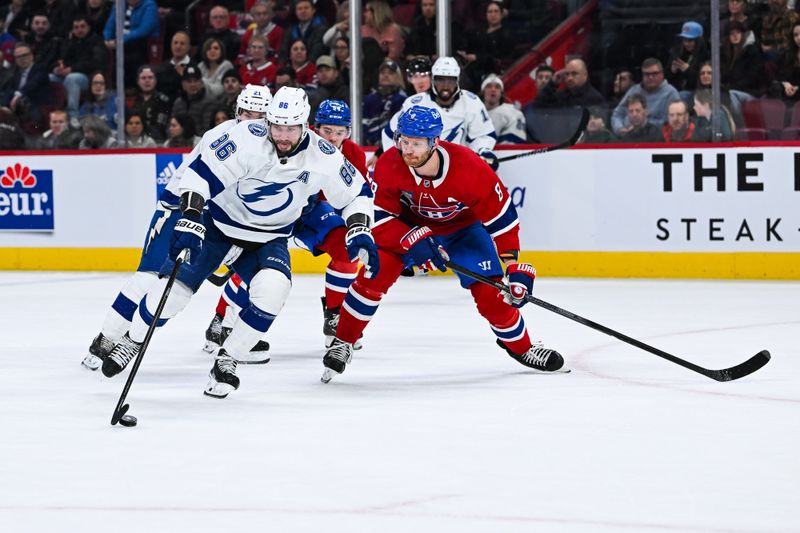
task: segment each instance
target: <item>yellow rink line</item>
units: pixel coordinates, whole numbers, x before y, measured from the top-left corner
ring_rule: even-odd
[[[684,278],[729,279],[800,279],[800,253],[722,253],[612,252],[543,252],[522,252],[521,260],[533,263],[540,275],[556,277]],[[132,271],[138,263],[140,249],[132,248],[0,248],[0,270],[99,271]],[[307,251],[291,249],[293,271],[297,273],[323,273],[327,264],[327,256],[312,257]]]

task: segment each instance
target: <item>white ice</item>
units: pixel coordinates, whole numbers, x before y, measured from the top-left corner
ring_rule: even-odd
[[[800,283],[539,279],[535,293],[539,297],[711,369],[732,366],[767,348],[774,358],[764,369],[738,381],[721,384],[544,310],[528,306],[523,311],[532,333],[564,354],[572,374],[533,375],[498,349],[467,293],[450,277],[402,279],[385,300],[347,371],[328,385],[322,385],[321,276],[296,276],[292,296],[267,337],[273,346],[270,364],[238,368],[243,386],[224,401],[201,395],[213,360],[200,350],[219,290],[206,284],[184,312],[155,335],[128,397],[138,428],[110,427],[109,420],[127,375],[108,380],[79,364],[125,277],[119,274],[0,272],[0,319],[3,347],[0,380],[0,532],[362,532],[764,532],[800,532],[800,306]]]

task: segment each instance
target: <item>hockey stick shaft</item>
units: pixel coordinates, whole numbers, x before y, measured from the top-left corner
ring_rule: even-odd
[[[743,363],[729,368],[718,370],[707,369],[659,349],[598,323],[527,294],[525,298],[528,302],[603,333],[681,366],[720,382],[735,380],[754,372],[765,365],[770,359],[769,351],[763,350]],[[473,272],[450,261],[445,261],[446,266],[454,271],[496,288],[502,292],[510,293],[510,289],[507,285],[478,273]]]
[[[498,163],[506,162],[520,158],[546,153],[566,148],[568,148],[577,144],[584,133],[590,117],[590,113],[587,108],[583,108],[580,122],[578,127],[570,139],[558,144],[536,149],[532,151],[505,157],[498,159]]]
[[[111,425],[116,425],[129,408],[129,405],[124,404],[125,400],[145,354],[147,348],[152,337],[180,268],[184,261],[188,250],[183,250],[176,260],[151,322],[144,339],[139,353],[134,362],[112,416]]]

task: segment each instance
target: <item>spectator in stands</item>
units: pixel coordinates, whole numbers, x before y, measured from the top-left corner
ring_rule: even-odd
[[[792,40],[787,50],[781,55],[776,80],[772,85],[770,92],[770,96],[793,102],[800,99],[800,65],[800,24],[795,24],[792,29]]]
[[[201,139],[197,136],[195,123],[190,115],[183,113],[179,113],[171,116],[169,121],[168,132],[168,140],[162,145],[166,148],[193,148]]]
[[[668,82],[677,89],[685,101],[690,98],[697,85],[697,76],[700,65],[710,57],[708,48],[703,37],[703,28],[698,22],[690,21],[683,24],[681,33],[676,35],[681,39],[670,51],[668,60],[669,68],[667,75]]]
[[[80,120],[83,137],[78,146],[79,149],[109,149],[117,147],[117,140],[112,136],[112,132],[107,123],[101,117],[94,115],[87,115]]]
[[[218,96],[222,94],[222,77],[229,69],[233,68],[233,64],[225,57],[225,46],[223,42],[217,38],[213,37],[206,40],[203,44],[201,54],[201,60],[198,67],[202,75],[202,79],[207,90],[212,96]]]
[[[218,103],[214,97],[205,88],[200,71],[196,66],[190,65],[185,70],[182,79],[183,94],[173,103],[172,116],[186,114],[190,116],[195,126],[196,134],[202,136],[211,121],[212,114]]]
[[[299,87],[294,69],[288,66],[285,66],[278,69],[276,76],[275,87],[276,92],[282,87],[286,86],[293,87]]]
[[[110,15],[112,3],[108,2],[105,0],[85,0],[81,10],[87,17],[92,27],[92,31],[97,34],[102,36],[108,19]]]
[[[467,50],[457,50],[456,53],[464,63],[464,70],[467,80],[471,86],[466,88],[471,90],[480,86],[481,82],[488,74],[503,72],[510,64],[513,58],[514,45],[510,32],[503,27],[504,12],[502,2],[494,0],[485,5],[485,17],[486,25],[471,36],[467,41]]]
[[[436,37],[436,0],[419,0],[417,4],[417,14],[407,40],[404,52],[408,60],[418,56],[426,56],[434,60],[438,57]],[[454,16],[451,26],[451,50],[466,50],[465,34],[462,27]]]
[[[143,65],[138,69],[137,80],[138,92],[130,108],[131,112],[139,115],[142,119],[145,134],[152,138],[159,143],[165,141],[167,124],[171,108],[171,102],[166,95],[157,90],[157,78],[153,67],[149,65]]]
[[[224,45],[226,59],[233,63],[236,61],[241,44],[239,35],[230,28],[230,17],[228,9],[220,5],[216,5],[209,11],[209,19],[210,27],[199,41],[204,44],[208,39],[213,38],[219,39]]]
[[[316,89],[317,81],[317,68],[315,64],[309,60],[306,45],[303,40],[298,39],[291,45],[289,66],[294,69],[298,85],[307,91],[312,92]]]
[[[659,142],[663,141],[660,128],[648,121],[647,99],[641,94],[635,93],[630,96],[626,103],[628,122],[629,125],[621,129],[618,133],[620,142],[627,143],[642,143]]]
[[[627,100],[634,94],[640,94],[644,96],[647,102],[648,116],[648,121],[659,127],[664,124],[667,117],[667,106],[669,102],[679,98],[678,91],[665,80],[662,63],[656,58],[648,58],[643,61],[641,70],[643,77],[641,83],[633,86],[626,94],[614,110],[612,116],[612,130],[617,134],[624,128],[629,126],[627,115]]]
[[[688,107],[683,100],[672,100],[668,105],[667,112],[668,122],[662,127],[662,136],[665,142],[669,143],[674,142],[686,142],[699,141],[701,142],[709,140],[699,138],[695,122],[691,120]]]
[[[395,23],[391,9],[384,0],[368,0],[365,5],[363,13],[362,37],[375,39],[387,57],[397,62],[402,61],[405,42],[400,26]]]
[[[5,31],[13,36],[17,40],[24,40],[29,32],[29,28],[31,21],[31,12],[29,8],[26,4],[26,0],[13,0],[8,4],[0,8],[0,19],[4,24],[3,26]]]
[[[551,81],[541,89],[534,102],[535,107],[567,107],[580,106],[584,107],[604,105],[604,100],[601,94],[589,83],[588,72],[585,62],[580,59],[573,59],[566,64],[565,68],[556,72]],[[558,88],[562,83],[566,86],[560,89]]]
[[[745,29],[743,32],[745,44],[751,44],[755,43],[755,37],[752,31],[754,20],[748,15],[747,8],[747,4],[745,0],[728,0],[727,5],[727,15],[721,20],[720,27],[720,34],[722,42],[724,43],[728,34],[730,24],[734,22],[741,24]]]
[[[297,40],[302,40],[308,52],[308,59],[313,62],[324,53],[325,47],[322,40],[327,27],[323,19],[316,15],[316,9],[312,0],[295,0],[293,13],[296,21],[288,27],[283,40],[279,54],[281,60],[288,63],[290,55],[290,49]]]
[[[404,82],[400,66],[395,61],[388,59],[379,67],[379,84],[377,90],[373,91],[364,97],[362,108],[363,112],[362,122],[364,129],[364,144],[376,146],[381,145],[381,132],[393,115],[401,109],[407,96],[403,89]]]
[[[227,108],[222,108],[220,107],[215,110],[212,118],[212,122],[209,127],[210,130],[222,123],[233,118],[233,113],[228,111]]]
[[[635,84],[633,73],[627,68],[622,68],[617,71],[614,78],[612,88],[612,94],[609,103],[609,107],[616,107],[630,88]]]
[[[15,64],[12,76],[7,82],[0,93],[0,106],[8,107],[17,117],[24,132],[31,134],[42,132],[40,107],[48,102],[51,94],[47,71],[44,66],[34,63],[32,49],[27,43],[17,42],[14,49],[14,58]]]
[[[73,19],[71,35],[65,42],[58,59],[50,74],[51,81],[63,82],[67,95],[67,109],[72,127],[77,127],[77,122],[81,93],[89,88],[89,75],[98,68],[107,63],[107,50],[101,36],[92,32],[89,21],[85,15],[79,14]]]
[[[72,24],[75,13],[75,6],[73,0],[44,0],[44,4],[41,9],[47,16],[50,22],[52,32],[57,36],[65,40],[72,28]]]
[[[240,77],[243,85],[252,84],[273,87],[277,70],[277,65],[270,61],[267,56],[268,44],[267,39],[261,35],[257,35],[252,37],[248,46],[248,60],[239,70]]]
[[[188,33],[182,30],[175,33],[172,38],[170,43],[171,59],[163,62],[156,71],[159,90],[169,98],[171,103],[177,99],[181,89],[181,79],[185,69],[192,64],[189,54],[190,50],[190,37]]]
[[[316,64],[318,85],[317,89],[310,99],[311,109],[310,117],[313,117],[320,103],[325,100],[342,100],[349,103],[349,87],[340,77],[335,61],[331,56],[320,56],[317,60]]]
[[[530,76],[534,81],[537,87],[538,91],[541,91],[543,87],[549,83],[552,79],[555,72],[553,68],[546,64],[541,64],[532,71],[531,70]]]
[[[240,93],[242,88],[241,79],[236,68],[228,70],[222,77],[223,94],[218,99],[217,101],[219,105],[233,113],[237,98]]]
[[[239,52],[238,64],[243,64],[246,60],[248,56],[248,46],[251,38],[255,35],[259,35],[266,38],[269,46],[268,47],[267,54],[273,62],[277,61],[277,53],[280,48],[283,39],[284,29],[272,20],[274,15],[273,8],[273,4],[264,0],[258,0],[252,7],[250,12],[254,22],[248,29],[242,37]]]
[[[769,8],[767,15],[762,18],[760,31],[761,47],[766,62],[775,63],[779,61],[781,54],[789,48],[791,40],[791,29],[800,22],[800,14],[788,8],[787,4],[788,0],[769,0],[768,4]]]
[[[713,139],[712,121],[713,105],[712,94],[710,90],[706,89],[701,89],[694,92],[694,109],[696,117],[696,140],[701,140],[707,142]],[[735,129],[734,121],[730,112],[724,105],[721,105],[720,135],[719,140],[724,142],[733,140]]]
[[[348,39],[344,37],[337,37],[332,48],[333,52],[333,56],[336,62],[338,68],[343,79],[349,79],[350,65],[350,48]]]
[[[502,79],[495,74],[490,74],[482,81],[480,95],[494,126],[498,143],[511,144],[526,143],[526,125],[523,113],[513,105],[504,101],[504,85]]]
[[[17,118],[11,110],[5,107],[0,107],[0,150],[6,151],[21,150],[26,147],[26,139],[24,134],[20,128]]]
[[[733,90],[747,93],[753,96],[759,96],[764,92],[766,75],[760,51],[755,44],[746,44],[744,40],[747,30],[743,23],[736,21],[727,24],[727,37],[720,49],[720,64],[721,86],[723,90]]]
[[[336,16],[336,22],[327,30],[323,36],[323,44],[328,47],[333,51],[337,40],[342,38],[349,43],[350,36],[349,27],[349,0],[345,0],[339,4]]]
[[[81,119],[90,115],[100,117],[110,129],[116,130],[116,123],[117,103],[116,93],[109,89],[106,77],[103,72],[97,71],[91,75],[89,93],[79,109],[79,116]]]
[[[146,134],[142,115],[135,111],[130,111],[126,114],[125,131],[126,135],[125,148],[135,148],[139,149],[146,148],[156,148],[157,144],[154,139]]]
[[[590,107],[590,118],[587,124],[586,131],[581,142],[584,144],[605,144],[615,142],[618,138],[606,127],[605,120],[606,113],[604,108],[594,107]]]
[[[132,84],[136,78],[136,71],[140,65],[147,63],[147,38],[158,38],[160,31],[160,23],[157,6],[154,0],[126,0],[127,7],[124,14],[125,28],[123,36],[124,50],[125,76],[126,84]],[[116,49],[116,5],[113,6],[105,27],[103,35],[107,46],[110,50]]]
[[[50,112],[49,117],[49,129],[43,133],[41,138],[36,141],[34,148],[39,150],[68,149],[76,149],[80,140],[80,135],[78,131],[71,128],[69,122],[67,112],[63,110],[55,110]]]
[[[61,38],[57,37],[51,30],[50,23],[47,15],[41,12],[38,12],[33,15],[31,23],[31,31],[25,42],[29,44],[34,55],[34,62],[44,67],[48,73],[51,72],[58,58],[61,45]]]
[[[430,59],[424,56],[420,56],[408,62],[406,69],[406,74],[408,94],[416,94],[426,92],[431,88],[431,72],[432,64]]]

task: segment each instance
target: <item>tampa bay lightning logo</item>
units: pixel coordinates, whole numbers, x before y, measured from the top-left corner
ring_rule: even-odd
[[[248,124],[248,130],[254,135],[258,137],[262,137],[267,134],[267,130],[265,125],[257,122],[252,123]]]
[[[412,97],[411,102],[413,104],[417,104],[421,102],[423,98],[422,96],[414,96],[416,97]]]
[[[254,178],[248,178],[237,183],[236,190],[237,197],[242,200],[244,208],[251,213],[258,216],[269,216],[285,209],[293,202],[293,191],[289,188],[290,183],[281,183],[267,182]],[[276,207],[272,207],[276,205],[284,196],[286,200]],[[270,207],[269,209],[256,209],[253,207]]]
[[[319,139],[318,144],[319,147],[322,152],[328,155],[333,154],[336,150],[329,142],[323,139]]]

